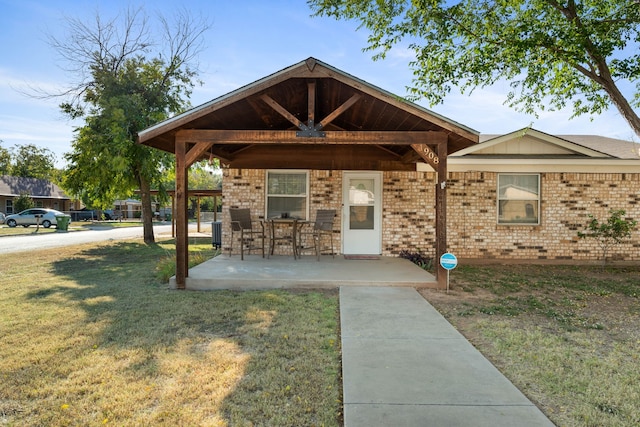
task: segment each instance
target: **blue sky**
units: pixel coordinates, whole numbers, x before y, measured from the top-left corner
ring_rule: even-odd
[[[143,2],[113,0],[105,1],[55,0],[0,0],[0,139],[3,147],[9,148],[15,145],[32,144],[48,148],[56,154],[59,167],[63,166],[63,153],[70,151],[74,127],[81,123],[71,123],[61,115],[57,106],[61,100],[41,100],[22,95],[19,89],[34,86],[45,88],[63,88],[72,80],[60,67],[60,63],[46,41],[47,34],[60,35],[66,17],[92,20],[98,12],[107,19],[128,8],[142,6],[150,15],[157,11],[168,17],[179,7],[186,7],[196,14],[203,13],[213,24],[206,36],[206,47],[199,57],[203,86],[195,87],[191,102],[196,106],[218,97],[309,57],[313,57],[399,96],[407,96],[405,87],[411,84],[412,75],[408,65],[411,58],[406,50],[397,47],[382,61],[371,61],[371,54],[361,52],[366,45],[367,32],[357,29],[357,23],[326,18],[313,18],[305,0],[189,0],[182,2],[159,0]],[[572,111],[545,112],[536,117],[515,112],[503,105],[507,83],[503,85],[476,91],[470,96],[451,93],[443,105],[429,106],[422,102],[418,103],[440,114],[485,134],[507,133],[531,125],[541,131],[553,134],[594,134],[630,140],[637,139],[627,124],[614,109],[591,120],[587,116],[569,120]]]

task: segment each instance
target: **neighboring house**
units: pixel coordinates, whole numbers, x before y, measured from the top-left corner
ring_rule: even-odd
[[[137,218],[141,218],[142,204],[140,200],[132,199],[128,199],[124,200],[116,200],[114,203],[114,217],[125,219]]]
[[[640,221],[640,163],[636,144],[593,136],[551,136],[530,128],[486,139],[470,128],[400,98],[319,61],[310,58],[139,133],[140,142],[176,154],[176,174],[186,174],[185,169],[197,159],[219,158],[223,168],[223,249],[230,249],[229,207],[249,207],[255,218],[270,218],[284,213],[304,219],[314,219],[316,209],[334,209],[338,212],[334,230],[335,245],[341,254],[380,254],[394,257],[404,250],[436,255],[442,252],[441,236],[446,233],[446,248],[462,259],[573,260],[596,260],[600,253],[595,242],[577,239],[577,233],[587,222],[589,213],[603,219],[610,209],[625,209],[628,216]],[[619,259],[640,261],[640,232],[614,254]],[[177,188],[176,215],[187,208],[185,187]],[[186,256],[178,257],[177,270],[178,288],[186,273]],[[186,235],[177,235],[178,254],[188,245]]]
[[[0,211],[6,214],[19,213],[14,211],[14,199],[23,194],[28,194],[34,201],[36,207],[49,208],[61,211],[68,211],[71,207],[71,199],[56,185],[47,180],[41,179],[18,177],[5,175],[0,177]]]
[[[640,145],[632,142],[592,135],[550,135],[531,128],[526,128],[504,135],[481,135],[479,144],[456,152],[448,158],[448,237],[449,249],[463,258],[488,259],[587,261],[597,260],[602,254],[596,241],[579,239],[576,232],[584,230],[591,214],[602,221],[609,217],[609,209],[624,209],[628,217],[640,222]],[[636,230],[630,239],[612,251],[611,255],[615,260],[640,261],[640,230]]]

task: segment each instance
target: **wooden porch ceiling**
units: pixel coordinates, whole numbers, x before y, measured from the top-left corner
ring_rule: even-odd
[[[421,159],[411,144],[426,144],[434,148],[439,142],[446,142],[449,154],[479,142],[477,133],[319,62],[310,57],[309,59],[230,94],[140,133],[139,139],[141,143],[174,153],[176,143],[186,143],[193,160],[217,157],[226,166],[241,168],[286,168],[374,170],[415,170],[415,162]]]

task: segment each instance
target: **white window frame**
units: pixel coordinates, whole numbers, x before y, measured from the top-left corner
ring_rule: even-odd
[[[278,197],[305,198],[305,205],[304,218],[298,218],[305,220],[309,219],[310,197],[310,187],[309,182],[310,174],[308,170],[284,169],[271,169],[266,171],[265,178],[265,217],[269,218],[269,197]],[[269,173],[286,174],[298,174],[296,175],[305,174],[305,194],[292,195],[280,194],[269,194]]]
[[[11,199],[7,199],[5,202],[5,212],[7,215],[15,213],[14,212],[14,207],[13,200]]]
[[[497,185],[496,198],[497,202],[496,209],[496,220],[498,225],[507,225],[505,226],[514,225],[539,226],[541,223],[541,177],[539,173],[498,173],[497,178]],[[537,199],[529,198],[520,198],[516,197],[512,198],[501,197],[500,187],[501,181],[501,176],[535,176],[537,181]],[[516,201],[518,200],[535,202],[537,215],[535,221],[511,221],[501,220],[500,215],[500,206],[502,201]],[[526,218],[525,214],[524,218]]]

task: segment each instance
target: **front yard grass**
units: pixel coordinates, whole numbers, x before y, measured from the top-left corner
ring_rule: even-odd
[[[640,267],[561,266],[549,265],[494,265],[490,266],[461,266],[451,272],[451,292],[425,290],[421,293],[464,335],[559,426],[623,426],[640,425],[640,292]]]
[[[171,291],[157,278],[156,261],[171,254],[175,246],[169,241],[150,246],[134,241],[123,243],[95,244],[28,253],[7,254],[0,258],[0,325],[0,424],[40,426],[93,425],[137,426],[141,425],[280,426],[340,426],[341,396],[340,361],[337,293],[266,291],[237,292],[223,291],[201,292]],[[193,250],[207,252],[211,242],[203,248],[192,247]]]

